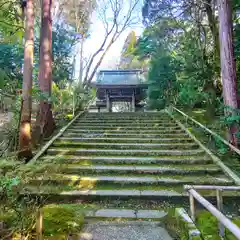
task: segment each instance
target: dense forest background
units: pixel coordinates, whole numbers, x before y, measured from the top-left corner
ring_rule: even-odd
[[[217,5],[217,1],[213,0],[201,1],[191,1],[146,0],[142,10],[142,14],[145,27],[143,34],[137,38],[133,31],[129,36],[127,40],[128,46],[124,48],[123,56],[128,57],[128,64],[121,63],[120,67],[125,68],[138,67],[144,69],[150,85],[148,93],[148,104],[150,108],[162,109],[170,103],[189,109],[194,108],[205,108],[210,118],[219,112],[223,113],[223,102],[220,61],[219,24]],[[239,79],[240,69],[239,50],[240,34],[239,15],[240,1],[232,1],[232,13],[234,37],[234,47],[237,69],[237,79]]]

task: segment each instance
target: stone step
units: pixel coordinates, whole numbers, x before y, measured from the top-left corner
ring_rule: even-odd
[[[83,149],[85,148],[79,149],[67,149],[69,150],[62,148],[49,148],[46,152],[50,155],[54,155],[58,154],[63,155],[82,155],[80,156],[87,155],[98,156],[102,155],[102,156],[106,155],[111,156],[159,156],[194,156],[205,155],[205,153],[202,149],[196,150],[166,150],[153,150],[149,151],[149,149],[131,150],[123,150],[103,149]]]
[[[136,129],[128,128],[130,129],[108,129],[104,130],[100,128],[101,129],[90,129],[72,128],[72,127],[67,130],[67,133],[76,133],[80,134],[83,133],[92,133],[99,134],[103,133],[107,134],[118,133],[122,133],[137,134],[135,133],[142,134],[177,134],[181,133],[184,134],[185,132],[184,130],[180,129],[172,129],[174,130],[168,129],[144,129],[140,128]]]
[[[105,117],[103,118],[112,117],[116,118],[121,117],[132,117],[136,118],[143,117],[153,117],[166,118],[170,118],[168,114],[163,112],[164,113],[154,112],[156,113],[152,112],[150,113],[148,112],[106,112],[102,113],[89,113],[85,114],[83,118],[88,117]]]
[[[104,156],[83,156],[65,155],[61,156],[55,155],[53,156],[47,156],[41,157],[42,161],[48,161],[53,162],[51,161],[59,162],[81,164],[91,164],[100,163],[105,165],[108,164],[134,164],[138,165],[147,164],[162,164],[160,165],[167,164],[173,164],[177,165],[182,164],[211,164],[213,161],[209,158],[204,158],[202,155],[201,157],[197,156],[189,157],[191,156],[183,156],[177,157],[179,156],[171,157],[163,157],[159,158],[155,157],[121,157],[123,156],[118,157],[114,156],[110,157]]]
[[[121,143],[174,143],[181,143],[192,142],[194,141],[190,138],[158,138],[160,139],[156,138],[112,138],[110,137],[108,138],[104,136],[97,137],[93,136],[93,137],[69,137],[61,137],[57,139],[60,141],[67,142],[71,141],[72,142],[82,143],[93,142],[112,143],[118,142]]]
[[[183,185],[187,184],[188,185],[194,184],[209,185],[213,184],[218,185],[228,185],[233,183],[233,181],[227,178],[222,174],[214,176],[207,174],[204,177],[200,176],[196,177],[192,176],[170,175],[162,176],[162,177],[151,175],[144,176],[134,175],[125,175],[121,176],[109,175],[86,175],[60,174],[53,174],[50,176],[45,176],[30,180],[29,184],[37,186],[50,185],[56,186],[59,185],[72,186],[73,189],[83,189],[88,190],[98,186],[104,186],[101,188],[121,188],[121,186],[126,186],[126,190],[130,185],[129,189],[133,186],[134,189],[143,189],[141,190],[149,189],[148,186],[150,186],[154,189],[159,187],[163,189],[168,189],[172,188],[176,191],[179,191],[176,187],[180,187],[180,191],[181,192],[183,191]]]
[[[84,137],[97,137],[116,138],[173,138],[177,139],[182,138],[188,138],[190,137],[186,134],[188,133],[174,133],[176,134],[170,133],[156,133],[156,130],[155,133],[126,133],[118,132],[120,133],[104,132],[85,132],[87,131],[79,132],[70,132],[68,131],[64,133],[63,136]]]
[[[91,115],[88,114],[84,116],[80,119],[87,120],[104,120],[102,121],[114,120],[118,119],[119,120],[139,120],[137,121],[146,120],[152,120],[165,121],[169,120],[173,121],[171,117],[164,115],[166,116],[154,115],[123,115],[107,115],[103,116],[99,115],[95,115],[95,117],[92,113]]]
[[[70,126],[69,130],[81,129],[98,130],[118,130],[116,131],[123,130],[160,130],[167,130],[171,131],[176,130],[180,130],[182,129],[178,126],[174,126],[170,127],[156,125],[146,126],[135,125],[129,126],[130,125],[120,126],[119,125],[113,126],[109,126],[111,125],[106,126],[88,125],[75,125],[77,124]]]
[[[74,125],[79,126],[100,126],[104,127],[109,126],[122,126],[120,127],[129,126],[158,126],[171,127],[178,126],[178,124],[174,122],[169,121],[161,122],[147,122],[129,121],[124,122],[116,121],[80,121],[76,121],[75,120]]]
[[[61,167],[61,172],[64,173],[78,174],[85,173],[113,173],[124,174],[128,173],[141,174],[162,174],[160,175],[173,174],[183,175],[188,174],[188,175],[205,174],[209,174],[213,175],[221,173],[223,171],[215,165],[199,165],[195,166],[189,165],[169,165],[165,166],[153,165],[144,165],[140,166],[126,165],[92,165],[88,166],[86,165],[62,164]]]
[[[62,202],[69,203],[69,201],[78,203],[82,200],[85,202],[93,203],[94,202],[101,203],[105,200],[107,204],[113,204],[116,208],[120,205],[125,207],[130,206],[123,203],[125,202],[136,203],[136,207],[139,203],[139,201],[143,202],[145,207],[154,202],[154,206],[157,202],[160,206],[163,204],[178,204],[178,206],[183,204],[187,204],[189,200],[188,194],[183,190],[183,186],[169,187],[168,186],[162,187],[150,186],[152,185],[144,186],[128,187],[128,185],[119,185],[118,187],[115,185],[111,186],[111,185],[95,187],[86,188],[82,189],[78,186],[68,185],[62,186],[46,184],[47,185],[40,185],[41,186],[26,185],[19,195],[24,196],[28,196],[36,197],[40,195],[46,199],[48,203],[57,203]],[[232,194],[227,191],[226,190],[223,194],[226,203],[229,199],[233,204],[240,199],[240,195],[237,193]],[[212,201],[216,201],[216,193],[213,191],[205,191],[200,194]],[[232,185],[232,183],[222,185]]]
[[[109,200],[116,199],[120,200],[125,199],[147,199],[167,201],[170,200],[170,201],[183,200],[183,196],[187,201],[188,197],[186,193],[181,193],[171,190],[133,190],[135,189],[127,190],[122,189],[114,190],[98,190],[94,189],[82,190],[68,190],[60,191],[57,189],[49,189],[49,187],[45,188],[44,186],[39,187],[35,187],[27,186],[21,193],[22,196],[39,196],[40,193],[42,197],[44,197],[50,202],[55,202],[53,203],[60,202],[68,201],[66,202],[77,200],[77,201],[82,200],[88,200],[88,201],[101,199],[102,200],[107,199]]]
[[[167,212],[159,210],[154,210],[148,209],[143,210],[123,209],[101,209],[97,210],[93,210],[87,211],[85,216],[88,218],[112,218],[110,219],[119,218],[123,218],[144,219],[161,219],[167,216]]]
[[[173,120],[169,119],[165,120],[147,120],[149,119],[141,120],[137,120],[119,119],[105,121],[96,119],[90,120],[86,120],[81,118],[74,121],[76,122],[73,123],[80,124],[94,124],[98,125],[99,124],[104,126],[107,125],[125,125],[129,124],[146,125],[152,125],[157,124],[162,125],[177,125],[177,123]]]
[[[71,148],[75,147],[82,148],[86,148],[90,149],[92,148],[107,149],[132,149],[130,150],[137,149],[197,149],[200,147],[195,143],[114,143],[84,142],[61,141],[57,141],[52,144],[52,146],[57,147],[65,147]]]
[[[108,221],[107,223],[103,221],[91,222],[86,225],[83,230],[83,234],[80,234],[80,239],[91,240],[95,239],[102,240],[137,240],[141,239],[141,240],[145,239],[152,240],[158,239],[159,240],[172,240],[177,239],[170,235],[164,225],[161,225],[159,221],[152,221],[155,219],[151,219],[151,221],[137,221],[133,219],[135,218],[129,219],[125,219],[122,222],[120,218],[115,221]]]

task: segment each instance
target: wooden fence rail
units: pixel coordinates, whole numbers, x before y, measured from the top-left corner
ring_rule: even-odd
[[[240,150],[226,140],[216,133],[209,129],[205,126],[189,116],[180,110],[173,106],[170,107],[182,115],[187,119],[191,120],[193,122],[197,125],[201,127],[202,129],[218,139],[226,145],[231,149],[236,152],[236,153],[240,155]]]
[[[240,240],[240,228],[229,219],[222,213],[223,209],[223,198],[222,193],[224,190],[229,191],[239,191],[240,187],[238,186],[208,186],[196,185],[189,186],[191,185],[185,185],[184,188],[189,194],[190,206],[190,213],[191,217],[194,222],[196,221],[196,217],[195,200],[196,200],[203,206],[214,216],[218,219],[219,223],[219,236],[224,238],[225,234],[225,228],[226,228],[239,240]],[[195,190],[208,190],[216,190],[217,206],[217,208],[215,207]]]

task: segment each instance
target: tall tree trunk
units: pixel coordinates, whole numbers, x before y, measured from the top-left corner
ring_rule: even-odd
[[[82,84],[83,80],[83,54],[84,42],[85,40],[83,35],[81,40],[80,47],[80,63],[79,78],[79,86]]]
[[[221,63],[221,70],[223,89],[224,102],[227,108],[225,113],[229,115],[229,114],[234,115],[236,110],[238,106],[237,95],[237,82],[236,69],[236,65],[234,57],[233,36],[233,29],[232,16],[231,1],[227,0],[218,0],[219,22],[220,49]],[[236,133],[237,129],[236,124],[231,124],[229,134],[231,143],[237,146],[237,140]]]
[[[217,20],[214,13],[215,12],[212,7],[212,0],[206,0],[204,4],[205,6],[206,11],[209,24],[210,29],[212,34],[214,46],[215,51],[214,55],[215,59],[215,67],[217,72],[219,73],[220,69],[219,63],[220,51],[219,36],[219,32],[217,22]]]
[[[52,112],[52,106],[50,98],[51,98],[52,78],[52,21],[51,14],[52,0],[42,0],[42,11],[41,20],[40,53],[40,58],[39,81],[39,85],[41,93],[40,107],[39,118],[40,124],[39,122],[40,128],[40,136],[41,138],[45,137],[49,137],[53,132],[55,127],[55,124]]]
[[[34,47],[34,11],[33,0],[27,0],[25,12],[26,16],[25,29],[25,36],[24,59],[23,82],[22,91],[21,114],[20,122],[19,137],[19,147],[18,158],[24,158],[28,160],[32,157],[31,134],[31,121],[32,99],[32,73],[33,69]]]

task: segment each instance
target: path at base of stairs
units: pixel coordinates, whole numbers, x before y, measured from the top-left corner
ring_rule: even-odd
[[[79,240],[157,240],[155,239],[162,240],[173,240],[165,229],[157,222],[117,222],[119,223],[104,222],[100,221],[95,223],[90,223],[86,225],[82,234]]]

